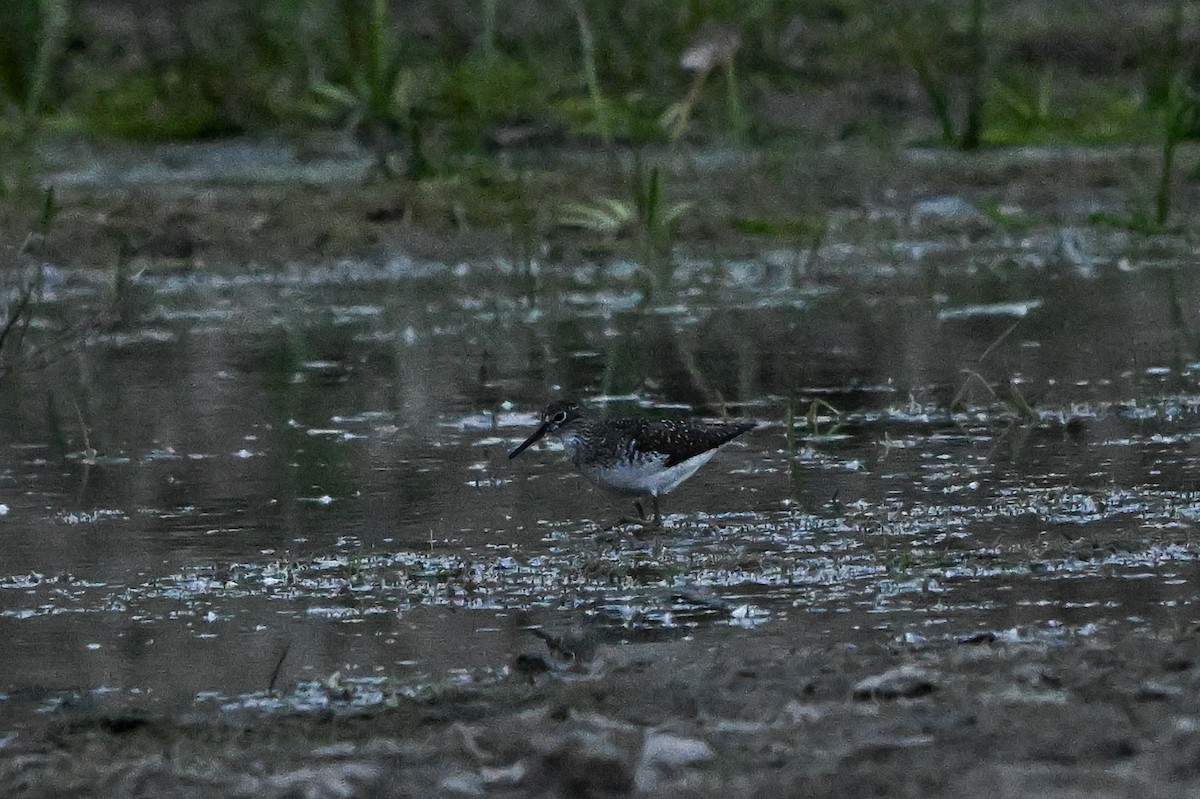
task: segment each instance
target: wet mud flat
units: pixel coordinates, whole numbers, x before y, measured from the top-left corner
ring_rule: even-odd
[[[671,175],[679,196],[703,197],[677,231],[669,289],[647,297],[636,235],[556,227],[552,209],[577,185],[616,196],[620,172],[573,160],[514,172],[516,226],[497,225],[467,199],[392,187],[189,184],[167,174],[134,186],[63,179],[59,229],[24,250],[46,268],[44,308],[27,339],[38,364],[5,385],[1,482],[6,551],[0,581],[0,627],[10,647],[0,667],[0,787],[11,796],[937,795],[1174,796],[1196,790],[1200,768],[1196,595],[1200,390],[1195,241],[1187,227],[1143,236],[1112,223],[1129,209],[1124,181],[1146,165],[1146,153],[1032,152],[962,156],[837,152],[815,158],[694,161]],[[640,414],[737,414],[760,424],[669,499],[661,535],[604,529],[625,508],[586,487],[551,447],[507,461],[547,397],[563,393]],[[814,239],[808,214],[821,212],[828,228]],[[109,272],[123,234],[128,262]]]
[[[1197,789],[1200,749],[1196,684],[1200,654],[1194,635],[1178,631],[1082,634],[1075,630],[1044,635],[978,634],[920,644],[820,642],[766,628],[711,644],[683,641],[598,648],[563,673],[515,675],[488,686],[450,686],[424,699],[401,699],[390,709],[268,713],[78,716],[51,723],[38,735],[7,746],[0,770],[10,796],[623,796],[962,796],[985,790],[994,796],[1180,796]]]

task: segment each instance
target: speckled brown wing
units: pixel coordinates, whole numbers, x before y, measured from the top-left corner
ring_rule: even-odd
[[[659,453],[667,457],[664,466],[669,468],[722,445],[753,428],[754,422],[714,422],[636,419],[622,421],[628,424],[628,433],[637,452],[644,455]]]

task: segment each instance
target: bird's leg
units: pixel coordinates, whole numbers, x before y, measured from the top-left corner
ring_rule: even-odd
[[[622,516],[613,524],[605,529],[612,530],[618,527],[631,526],[646,529],[661,527],[661,522],[658,515],[657,497],[651,496],[654,519],[647,520],[644,506],[641,499],[635,499],[634,504],[638,514],[636,518]]]
[[[633,535],[639,538],[661,532],[662,528],[662,521],[657,496],[650,495],[651,508],[654,514],[647,520],[641,501],[636,502],[641,520],[627,520],[629,524],[635,528]]]
[[[662,521],[658,497],[657,495],[651,495],[651,501],[653,513],[653,517],[648,525],[655,528],[662,528]]]
[[[647,522],[645,521],[644,517],[640,519],[627,516],[622,516],[610,525],[604,528],[605,532],[610,532],[619,528],[630,526],[638,528],[647,526]]]

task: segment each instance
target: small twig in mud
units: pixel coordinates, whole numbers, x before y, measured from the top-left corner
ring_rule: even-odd
[[[977,366],[981,364],[995,348],[999,346],[1020,324],[1020,319],[1011,325],[1002,333],[988,346],[980,357],[976,361]]]
[[[1004,381],[1000,387],[1000,399],[1015,410],[1023,421],[1040,421],[1040,416],[1028,403],[1010,378]]]
[[[291,643],[289,639],[284,645],[270,676],[267,691],[268,694],[273,694],[275,686],[283,665],[290,651]]]
[[[807,413],[805,418],[808,426],[814,436],[822,435],[819,426],[820,419],[819,412],[822,409],[829,410],[836,418],[832,427],[823,435],[831,435],[838,428],[842,414],[840,410],[825,400],[818,398],[813,400]]]
[[[981,374],[973,369],[965,369],[961,370],[967,377],[949,405],[952,411],[962,406],[962,402],[973,380],[982,385],[994,399],[998,399],[1016,412],[1023,422],[1037,421],[1041,418],[1025,399],[1010,377],[1004,379],[995,390]],[[978,367],[1004,341],[1010,336],[1021,322],[1017,321],[1004,330],[984,351],[974,364]]]
[[[688,345],[682,336],[676,336],[674,342],[681,361],[694,387],[704,396],[707,403],[714,407],[725,408],[725,399],[720,391],[712,386],[703,373],[695,353]]]
[[[968,376],[950,403],[950,410],[961,407],[963,399],[972,381],[976,381],[984,387],[993,398],[996,398],[996,393],[981,374],[971,369],[964,369],[960,371]]]
[[[471,756],[479,764],[488,764],[494,762],[494,758],[480,746],[477,731],[460,722],[455,722],[451,727],[451,731],[457,734],[460,743],[464,752]]]
[[[15,305],[10,311],[0,330],[0,350],[2,350],[5,342],[17,323],[24,317],[35,290],[35,283],[31,283],[22,293]]]
[[[78,403],[74,403],[84,445],[82,451],[85,462],[94,459],[96,455],[96,451],[91,447],[89,429],[82,413],[82,410]]]

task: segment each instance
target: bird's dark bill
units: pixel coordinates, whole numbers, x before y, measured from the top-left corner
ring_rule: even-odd
[[[513,459],[544,436],[547,432],[550,426],[550,422],[545,422],[527,439],[521,444],[508,454],[509,459]]]

